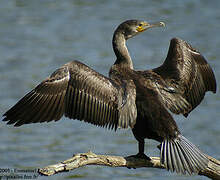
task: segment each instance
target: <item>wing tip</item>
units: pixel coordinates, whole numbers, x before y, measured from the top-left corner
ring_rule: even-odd
[[[173,42],[177,42],[182,41],[180,38],[176,37],[173,38],[169,41]]]
[[[3,117],[2,121],[10,121],[8,120],[6,115],[1,116]]]
[[[187,42],[178,37],[175,37],[170,40],[171,45],[172,43],[177,44],[185,43],[189,44]]]
[[[181,46],[181,47],[185,47],[186,48],[190,51],[191,51],[191,53],[197,54],[203,56],[201,54],[197,49],[193,48],[191,44],[190,44],[186,41],[180,38],[176,37],[175,37],[170,40],[170,44],[177,44]]]
[[[8,112],[6,112],[3,116],[2,122],[3,121],[4,123],[5,121],[7,125],[12,125],[16,127],[20,126],[22,125],[18,125],[19,121],[20,120],[13,120],[9,117],[8,116],[6,113]]]

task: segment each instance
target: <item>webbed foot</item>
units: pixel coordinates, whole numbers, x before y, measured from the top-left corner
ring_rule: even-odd
[[[137,153],[139,154],[129,156],[125,158],[133,158],[144,159],[150,161],[151,160],[150,157],[149,157],[143,153]],[[134,167],[126,167],[129,169],[134,168],[132,169],[137,169]]]
[[[150,157],[149,157],[143,153],[137,153],[139,154],[129,156],[126,158],[134,158],[145,159],[149,161],[151,160]]]
[[[135,155],[127,156],[126,159],[128,158],[129,159],[130,158],[143,159],[150,161],[151,160],[148,156],[143,153],[138,153]],[[134,167],[126,167],[129,169],[134,168],[132,169],[137,169]]]

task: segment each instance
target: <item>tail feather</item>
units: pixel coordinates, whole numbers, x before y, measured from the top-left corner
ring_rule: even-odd
[[[196,153],[198,152],[193,152],[190,145],[189,147],[186,143],[185,145],[187,148],[184,147],[185,152],[189,155],[188,156],[192,161],[192,166],[193,164],[192,168],[196,170],[193,171],[199,171],[200,164],[202,164],[202,162],[199,162],[200,156],[201,155]]]
[[[178,142],[176,142],[176,143],[178,147],[179,154],[183,165],[182,164],[182,168],[181,166],[183,174],[187,174],[187,173],[191,175],[193,171],[192,168],[192,164],[188,162],[190,159],[188,154],[185,153],[187,153],[183,146]]]
[[[168,152],[168,158],[169,156],[168,161],[171,166],[170,167],[170,168],[173,173],[174,169],[175,160],[172,155],[173,151],[173,148],[171,143],[167,143],[167,147],[171,150]]]
[[[208,165],[208,161],[209,161],[205,154],[200,151],[197,147],[184,137],[182,135],[178,135],[178,137],[174,139],[166,139],[162,142],[161,147],[161,163],[164,164],[164,165],[166,169],[171,171],[172,172],[176,171],[177,173],[186,174],[193,175],[191,174],[196,174],[200,171],[206,169]]]
[[[197,147],[190,142],[184,137],[183,136],[183,141],[182,141],[185,146],[189,148],[186,148],[189,153],[190,154],[192,159],[197,166],[195,166],[201,169],[205,169],[207,167],[207,163],[208,159],[203,153],[201,153],[200,149],[199,151],[195,151],[195,153],[191,147],[198,149]]]
[[[181,159],[180,156],[179,152],[178,151],[176,146],[174,145],[172,144],[174,143],[169,143],[173,145],[174,153],[175,157],[174,157],[176,164],[175,162],[174,167],[176,167],[176,172],[179,173],[184,174],[184,171],[183,173],[182,168],[180,168],[182,165],[183,164]]]

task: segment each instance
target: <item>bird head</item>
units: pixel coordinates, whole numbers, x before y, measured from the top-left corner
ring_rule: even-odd
[[[165,23],[163,22],[151,23],[145,22],[147,21],[133,20],[128,20],[124,22],[119,25],[116,31],[120,31],[124,36],[124,37],[126,40],[132,37],[153,27],[165,27]]]

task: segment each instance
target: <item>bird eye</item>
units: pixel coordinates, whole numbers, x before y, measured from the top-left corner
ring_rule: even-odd
[[[142,26],[144,24],[141,23],[137,26]]]

